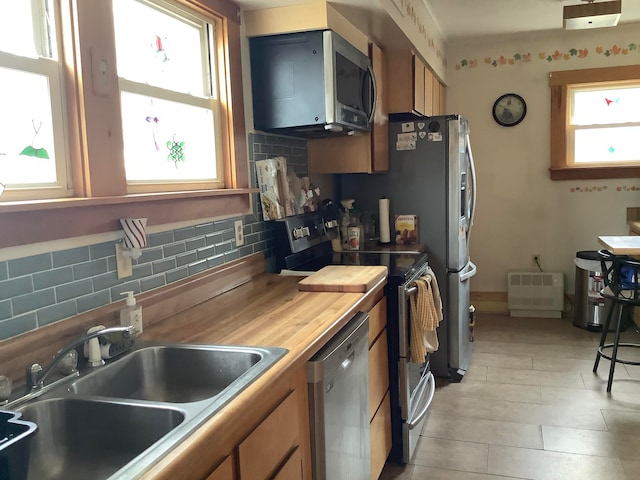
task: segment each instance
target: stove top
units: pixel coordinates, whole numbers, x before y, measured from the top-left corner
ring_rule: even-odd
[[[319,212],[286,218],[282,221],[276,221],[275,242],[276,267],[277,271],[288,270],[304,272],[314,272],[328,265],[361,265],[365,266],[384,265],[388,267],[389,277],[403,281],[412,276],[427,263],[427,254],[420,251],[424,249],[418,245],[377,246],[370,250],[334,252],[327,231],[327,222]]]

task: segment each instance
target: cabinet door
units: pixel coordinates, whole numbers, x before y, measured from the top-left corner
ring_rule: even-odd
[[[440,115],[445,115],[446,113],[446,105],[445,98],[446,88],[443,83],[438,83],[439,91],[439,109]]]
[[[240,473],[240,480],[265,480],[271,477],[276,469],[292,450],[298,446],[299,439],[298,406],[297,391],[292,391],[258,427],[240,444],[238,449]]]
[[[386,327],[387,319],[386,311],[387,305],[386,297],[383,297],[376,305],[369,310],[369,349],[378,337]]]
[[[389,148],[388,125],[388,100],[386,91],[387,87],[385,57],[383,52],[376,44],[370,44],[369,54],[371,61],[377,89],[376,102],[376,108],[373,120],[371,134],[371,156],[370,169],[368,173],[388,171],[389,165]]]
[[[434,116],[434,104],[433,93],[434,77],[433,73],[429,69],[425,67],[425,71],[424,92],[425,100],[424,115],[429,116]]]
[[[233,458],[234,457],[230,456],[225,458],[225,459],[210,475],[206,477],[206,480],[235,480],[233,469]]]
[[[369,351],[369,418],[372,419],[389,388],[388,353],[387,332],[383,331]]]
[[[303,477],[302,470],[302,458],[300,448],[296,448],[288,459],[278,472],[273,478],[273,480],[299,480]]]
[[[385,463],[391,450],[392,437],[391,436],[391,426],[390,403],[389,393],[387,392],[381,405],[371,423],[371,479],[376,480],[379,478]]]
[[[413,55],[413,103],[412,110],[420,114],[425,114],[426,110],[426,100],[425,75],[426,69],[422,61],[417,56]]]
[[[444,113],[440,109],[440,83],[437,78],[434,77],[432,88],[432,106],[433,108],[432,115],[436,116]]]

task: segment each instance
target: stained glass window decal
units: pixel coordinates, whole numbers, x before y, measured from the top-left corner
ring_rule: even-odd
[[[618,164],[622,165],[640,161],[640,152],[637,147],[637,139],[640,135],[640,87],[632,85],[619,85],[614,87],[569,87],[571,104],[570,129],[573,133],[573,163],[582,165],[589,164]]]
[[[637,140],[640,136],[640,126],[631,126],[629,127],[607,128],[589,128],[579,129],[575,131],[575,140],[574,161],[576,164],[585,163],[625,163],[637,161],[639,156]]]
[[[135,0],[113,0],[118,75],[132,81],[199,96],[210,96],[211,90],[207,78],[203,59],[207,57],[202,45],[206,45],[206,26],[178,15],[170,10]]]
[[[217,178],[215,139],[211,133],[214,129],[213,112],[209,109],[129,92],[121,92],[121,101],[124,141],[125,166],[127,179],[134,182],[161,181],[165,182],[206,181]],[[160,148],[156,149],[155,143],[149,140],[149,128],[150,123],[155,125]],[[148,112],[151,99],[157,117],[149,118]],[[179,148],[172,149],[175,141]],[[156,123],[153,118],[162,119]],[[187,146],[189,154],[185,154]]]
[[[48,76],[0,67],[0,83],[3,87],[0,91],[0,108],[3,113],[0,117],[0,152],[4,153],[0,158],[0,175],[5,184],[11,186],[42,184],[54,184],[57,180],[54,143],[54,134]]]
[[[619,124],[633,122],[640,122],[640,88],[636,87],[629,88],[603,89],[573,89],[571,124],[576,125]]]
[[[215,129],[218,105],[211,88],[215,84],[212,73],[216,52],[210,49],[209,37],[214,28],[203,19],[186,13],[169,3],[145,0],[113,0],[117,59],[121,104],[126,178],[130,188],[154,189],[156,184],[197,183],[223,185],[221,178],[222,164],[216,153],[218,133]]]

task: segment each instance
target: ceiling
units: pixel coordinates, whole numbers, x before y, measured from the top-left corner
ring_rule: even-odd
[[[450,42],[472,37],[544,31],[562,30],[562,6],[580,4],[585,0],[413,0],[424,2],[434,18],[446,40]],[[305,0],[232,0],[243,9],[249,10],[305,3]],[[640,0],[622,0],[622,13],[619,24],[640,23]],[[328,0],[332,3],[341,4],[347,7],[372,8],[373,0]]]

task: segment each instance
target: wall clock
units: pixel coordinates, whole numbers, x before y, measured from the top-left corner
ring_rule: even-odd
[[[501,126],[510,127],[519,124],[524,118],[527,111],[526,102],[521,96],[514,93],[509,93],[501,96],[494,102],[492,111],[494,120]]]

